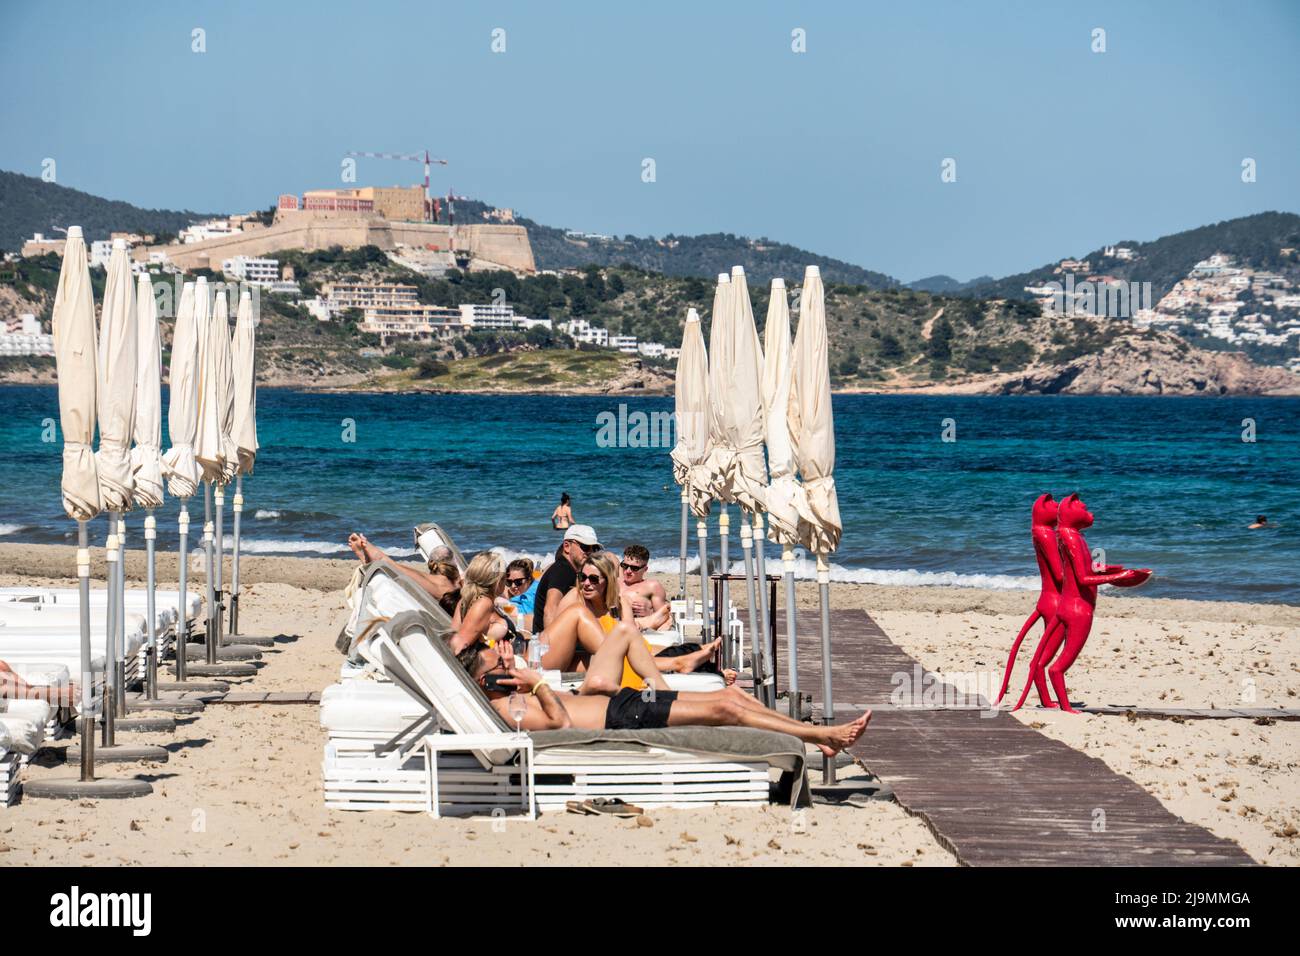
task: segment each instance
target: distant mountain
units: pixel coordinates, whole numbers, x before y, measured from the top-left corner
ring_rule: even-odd
[[[971,286],[994,281],[992,276],[983,276],[964,282],[955,279],[949,276],[941,274],[916,280],[905,285],[910,289],[938,294],[953,295],[959,294]]]
[[[0,250],[16,251],[37,231],[51,238],[60,238],[62,234],[55,232],[55,227],[82,226],[87,242],[107,238],[112,231],[148,233],[175,233],[186,226],[214,215],[183,211],[141,209],[126,202],[107,200],[84,192],[17,173],[0,170]]]
[[[751,283],[766,283],[778,276],[797,282],[807,265],[818,265],[825,280],[835,283],[866,286],[877,289],[896,288],[902,284],[891,276],[765,238],[755,239],[723,233],[690,236],[668,235],[663,237],[601,236],[548,226],[519,216],[514,221],[528,229],[536,265],[543,270],[575,269],[589,265],[612,266],[627,264],[641,269],[677,277],[711,278],[740,264]],[[476,201],[461,201],[456,204],[457,222],[484,221],[491,206]]]
[[[1132,260],[1104,256],[1105,249],[1098,249],[1077,258],[1089,262],[1091,274],[1112,276],[1126,282],[1151,282],[1153,301],[1158,301],[1200,261],[1218,252],[1230,254],[1240,263],[1258,270],[1283,272],[1295,269],[1295,262],[1281,256],[1280,249],[1300,247],[1300,215],[1280,212],[1264,212],[1170,235],[1148,242],[1129,240],[1114,244],[1135,251]],[[1000,279],[968,282],[957,294],[974,298],[1030,298],[1023,288],[1061,278],[1053,273],[1060,259],[1032,270]]]

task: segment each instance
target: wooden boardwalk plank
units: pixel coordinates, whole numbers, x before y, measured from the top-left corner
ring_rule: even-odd
[[[1248,865],[1254,862],[1240,847],[1170,813],[1155,797],[1099,760],[1035,731],[1009,714],[975,706],[925,709],[906,705],[918,695],[925,671],[862,610],[832,611],[833,688],[836,717],[848,716],[841,702],[852,701],[875,709],[871,727],[851,752],[892,787],[901,806],[925,821],[937,838],[966,865],[1057,865],[1121,866]],[[799,691],[812,694],[819,713],[822,695],[819,612],[801,609],[796,620]],[[942,701],[978,706],[982,699],[936,683]],[[784,614],[778,614],[779,685],[786,687]]]

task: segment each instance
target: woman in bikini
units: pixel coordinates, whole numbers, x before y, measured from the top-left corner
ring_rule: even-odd
[[[570,496],[566,493],[562,493],[560,503],[554,510],[551,519],[553,528],[557,530],[567,530],[574,522],[570,501]]]

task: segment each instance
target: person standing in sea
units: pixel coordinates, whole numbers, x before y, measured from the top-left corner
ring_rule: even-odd
[[[566,530],[575,523],[570,504],[570,496],[566,493],[562,493],[559,505],[555,508],[551,517],[553,528],[557,530]]]

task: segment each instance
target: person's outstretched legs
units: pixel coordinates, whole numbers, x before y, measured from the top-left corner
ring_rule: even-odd
[[[871,711],[867,710],[857,719],[845,724],[830,726],[797,721],[763,707],[757,710],[743,705],[734,699],[701,700],[699,695],[682,692],[677,697],[669,713],[669,725],[741,726],[789,734],[816,746],[829,756],[849,747],[864,733],[871,716]]]
[[[603,630],[593,614],[585,605],[575,605],[564,610],[554,621],[549,623],[544,631],[549,648],[542,661],[544,669],[571,671],[577,668],[579,651],[593,656],[603,644],[605,637]]]

